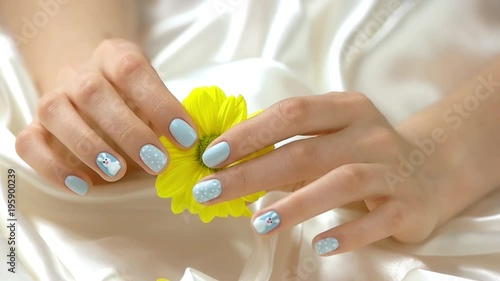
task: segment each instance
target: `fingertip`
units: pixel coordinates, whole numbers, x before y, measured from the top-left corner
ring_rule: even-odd
[[[194,127],[187,122],[180,118],[176,118],[171,121],[169,128],[170,133],[177,143],[179,148],[184,149],[188,149],[194,146],[198,139],[198,135]]]
[[[103,179],[109,182],[115,182],[119,180],[126,174],[127,168],[127,164],[124,158],[120,155],[115,152],[102,151],[97,154],[95,158],[95,163],[98,169],[92,168],[97,172],[98,172]]]
[[[256,233],[262,235],[267,234],[276,229],[281,224],[281,220],[280,216],[276,211],[272,210],[271,210],[259,215],[254,214],[252,218],[251,223],[253,228]]]
[[[144,144],[140,149],[139,155],[141,160],[148,169],[145,169],[147,172],[153,175],[157,175],[165,171],[168,166],[169,162],[169,157],[167,151],[163,152],[160,148],[152,144]]]
[[[231,148],[228,142],[226,141],[221,141],[207,148],[202,155],[202,160],[204,164],[208,167],[212,168],[216,168],[217,167],[224,162],[229,158],[231,152]]]
[[[337,249],[339,248],[339,242],[336,238],[332,237],[327,237],[319,238],[321,237],[316,237],[313,241],[312,245],[313,247],[314,252],[319,256],[330,256],[335,254]]]
[[[87,177],[83,177],[79,176],[73,174],[67,175],[64,180],[64,186],[74,193],[81,196],[85,196],[88,192],[90,188],[92,182],[88,179],[83,179]]]
[[[92,182],[88,176],[80,171],[70,167],[62,160],[61,156],[55,153],[47,143],[44,134],[48,133],[43,129],[37,129],[36,125],[30,125],[29,129],[24,130],[20,135],[16,141],[16,150],[23,159],[29,165],[42,177],[56,186],[60,186],[67,189],[75,194],[82,196],[86,195],[92,186]]]
[[[213,200],[219,197],[222,193],[222,184],[218,179],[214,178],[214,179],[205,180],[197,183],[192,189],[192,193],[194,198],[199,204],[206,205],[210,205]]]

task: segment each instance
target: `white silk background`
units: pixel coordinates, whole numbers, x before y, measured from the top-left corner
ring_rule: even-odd
[[[271,238],[254,237],[247,218],[216,219],[211,224],[203,224],[190,215],[171,215],[169,201],[155,197],[154,178],[141,174],[133,175],[116,183],[95,187],[83,198],[44,183],[14,152],[15,135],[30,121],[34,108],[34,91],[16,54],[12,52],[5,38],[0,37],[0,158],[2,198],[0,209],[0,227],[6,236],[6,168],[16,168],[18,183],[18,242],[17,253],[23,261],[15,275],[6,273],[4,258],[0,258],[1,280],[75,280],[79,281],[122,280],[155,280],[159,277],[180,280],[186,268],[192,267],[218,280],[401,280],[413,269],[422,269],[477,280],[500,280],[500,191],[495,192],[436,230],[430,238],[417,245],[403,245],[388,239],[350,253],[321,259],[314,255],[310,243],[315,234],[362,215],[358,210],[335,209]],[[229,94],[244,94],[251,110],[262,109],[286,97],[345,90],[364,92],[392,122],[396,123],[448,93],[500,53],[500,1],[449,0],[435,1],[248,0],[172,1],[144,1],[144,47],[156,69],[171,91],[181,100],[194,87],[202,85],[218,85]],[[271,193],[251,207],[255,209],[281,198],[285,194]],[[5,238],[0,241],[0,257],[7,253]],[[186,280],[209,280],[201,274]],[[434,280],[444,280],[442,275]]]

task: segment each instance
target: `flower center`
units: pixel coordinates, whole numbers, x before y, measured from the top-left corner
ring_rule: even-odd
[[[221,169],[216,169],[208,167],[203,163],[202,156],[209,144],[218,137],[220,136],[212,133],[211,135],[207,135],[200,138],[197,145],[196,150],[196,155],[197,159],[201,166],[208,169],[213,173],[218,171]]]

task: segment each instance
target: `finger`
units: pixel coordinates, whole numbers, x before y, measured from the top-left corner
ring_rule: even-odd
[[[318,177],[314,177],[314,178],[305,179],[283,185],[278,187],[274,189],[269,189],[269,191],[281,191],[294,192],[315,181],[319,178]]]
[[[351,251],[391,236],[399,231],[404,220],[403,208],[399,202],[388,202],[381,205],[362,217],[329,230],[320,234],[313,239],[313,247],[317,255],[327,256]]]
[[[272,190],[277,187],[307,179],[321,176],[338,167],[350,163],[363,162],[364,155],[360,154],[361,149],[355,145],[344,145],[351,140],[351,136],[346,130],[333,135],[325,135],[303,140],[292,142],[264,155],[246,162],[236,165],[213,174],[196,184],[193,188],[194,198],[200,203],[215,204],[237,198],[263,190]],[[215,180],[220,191],[208,194],[219,195],[215,198],[204,196],[195,196],[199,194],[203,195],[206,189],[212,187]]]
[[[51,149],[47,142],[45,134],[49,134],[40,126],[31,125],[20,133],[16,139],[16,150],[19,156],[42,177],[53,184],[70,190],[76,194],[84,196],[91,187],[92,183],[90,179],[86,174],[75,168],[65,163],[65,161]]]
[[[253,217],[253,225],[256,232],[260,234],[264,234],[276,231],[282,231],[320,214],[332,209],[352,202],[370,198],[386,196],[390,194],[391,190],[386,188],[382,177],[384,168],[381,164],[349,164],[338,168],[325,175],[307,186],[291,194],[285,198],[258,212]],[[278,222],[269,223],[268,220],[277,220]]]
[[[222,167],[268,146],[296,135],[303,135],[318,134],[326,132],[333,132],[343,129],[356,120],[369,117],[373,107],[370,101],[361,94],[349,93],[332,93],[316,96],[291,98],[278,102],[265,111],[246,121],[236,125],[212,142],[203,155],[203,162],[210,167]]]
[[[126,161],[114,150],[109,145],[103,141],[99,135],[86,124],[65,95],[53,93],[55,94],[46,94],[39,103],[38,114],[41,124],[80,160],[106,180],[111,181],[116,181],[124,175],[126,170]]]
[[[149,61],[140,48],[132,43],[121,39],[113,39],[104,42],[96,51],[92,60],[101,70],[104,75],[113,85],[119,89],[122,94],[138,107],[139,111],[158,129],[160,133],[166,137],[180,148],[189,148],[196,142],[197,138],[196,127],[189,116],[180,103],[168,90],[151,65]]]
[[[90,67],[82,67],[77,71],[70,74],[70,78],[66,84],[65,87],[69,99],[105,133],[129,155],[131,159],[138,163],[143,169],[151,174],[157,174],[164,170],[167,164],[167,153],[159,141],[152,129],[136,116],[108,81],[104,79],[99,72]],[[100,155],[95,155],[96,160]]]

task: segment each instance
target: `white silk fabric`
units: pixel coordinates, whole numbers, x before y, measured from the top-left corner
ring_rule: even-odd
[[[32,118],[36,95],[17,54],[4,35],[0,40],[0,160],[2,199],[0,209],[0,224],[3,235],[0,244],[0,280],[83,281],[137,280],[144,281],[164,277],[172,280],[319,280],[455,280],[459,277],[475,280],[500,281],[500,191],[494,192],[436,230],[427,240],[415,245],[404,245],[387,239],[352,252],[321,259],[312,252],[311,239],[319,233],[364,214],[360,211],[338,208],[304,222],[290,230],[267,238],[253,235],[248,218],[216,219],[208,224],[201,223],[197,217],[186,214],[172,215],[168,200],[156,198],[153,177],[142,174],[132,175],[116,183],[93,187],[87,196],[81,197],[43,182],[14,152],[15,137]],[[251,111],[264,108],[286,97],[319,94],[332,91],[360,91],[367,95],[392,123],[397,123],[416,111],[434,102],[475,73],[500,53],[500,1],[447,0],[437,1],[248,0],[176,1],[143,1],[144,47],[165,84],[181,100],[194,86],[218,85],[229,94],[241,94],[246,97]],[[17,274],[6,272],[7,234],[6,173],[10,167],[17,172]],[[270,193],[251,206],[254,211],[287,195],[282,193]]]

